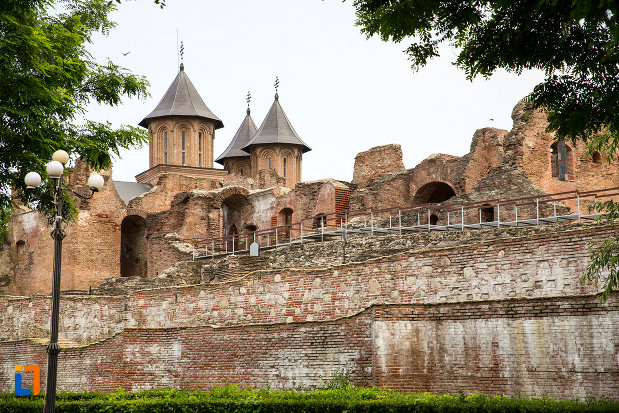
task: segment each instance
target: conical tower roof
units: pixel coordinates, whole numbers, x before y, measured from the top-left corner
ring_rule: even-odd
[[[248,153],[242,150],[243,147],[248,144],[257,131],[257,128],[253,120],[250,115],[250,110],[248,107],[247,113],[238,130],[225,150],[215,161],[223,165],[224,163],[224,159],[234,157],[249,157]]]
[[[242,148],[245,152],[249,152],[251,146],[261,144],[285,144],[300,145],[303,153],[312,150],[300,138],[292,126],[281,106],[278,99],[278,94],[276,93],[274,102],[267,115],[254,137]]]
[[[157,118],[169,116],[181,116],[206,118],[215,122],[215,130],[223,127],[222,121],[215,115],[210,110],[206,105],[191,82],[184,70],[184,64],[181,63],[179,72],[174,80],[155,109],[139,123],[140,126],[147,127],[150,120]]]

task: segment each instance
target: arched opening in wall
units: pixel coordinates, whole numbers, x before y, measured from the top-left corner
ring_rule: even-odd
[[[594,151],[591,156],[592,162],[597,164],[602,163],[602,157],[599,151]]]
[[[494,220],[494,207],[491,206],[487,204],[484,204],[480,209],[480,222],[493,222]]]
[[[552,177],[557,179],[566,181],[574,179],[574,157],[572,149],[563,141],[557,141],[550,146],[551,169]]]
[[[440,203],[445,201],[456,195],[455,192],[451,186],[443,182],[435,181],[437,182],[431,182],[424,185],[416,192],[413,198],[413,204]]]
[[[26,255],[25,241],[23,240],[19,240],[16,244],[16,264],[19,265],[23,265],[25,262],[25,253]]]
[[[125,277],[132,276],[147,277],[147,256],[146,225],[145,220],[141,216],[131,215],[124,218],[121,225],[121,256],[120,258],[121,276]]]
[[[323,225],[325,228],[327,225],[327,219],[326,215],[322,214],[317,214],[319,215],[316,215],[313,221],[313,229],[322,229]]]
[[[244,217],[250,215],[251,206],[246,196],[241,194],[233,194],[224,199],[222,203],[222,236],[225,237],[236,234],[238,228],[244,228]],[[230,231],[234,228],[235,233],[234,234]]]
[[[285,227],[280,236],[280,238],[290,238],[293,213],[293,210],[290,208],[283,208],[278,215],[278,224]]]
[[[430,216],[430,224],[432,225],[436,225],[438,223],[438,219],[439,219],[438,215],[434,213],[433,212]]]

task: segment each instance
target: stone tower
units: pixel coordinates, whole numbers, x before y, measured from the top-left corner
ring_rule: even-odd
[[[151,139],[149,143],[149,168],[153,168],[159,165],[169,165],[206,168],[213,168],[213,147],[215,130],[223,127],[222,121],[210,111],[191,82],[184,69],[184,64],[180,63],[180,71],[155,109],[138,124],[148,129]]]
[[[276,92],[274,102],[254,137],[241,149],[250,154],[251,173],[255,175],[262,169],[274,169],[280,176],[285,178],[287,187],[292,188],[301,180],[302,154],[311,150],[300,138],[290,123],[279,102],[279,97]]]
[[[225,170],[232,174],[252,176],[250,157],[251,155],[241,149],[250,142],[257,131],[256,125],[250,115],[250,108],[248,107],[245,117],[229,145],[225,150],[215,161],[223,165]]]

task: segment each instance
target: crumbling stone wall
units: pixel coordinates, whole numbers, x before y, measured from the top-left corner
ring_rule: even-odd
[[[366,151],[358,153],[355,160],[352,184],[353,183],[364,187],[374,180],[385,175],[400,172],[405,169],[402,160],[402,151],[400,145],[391,144],[372,148]]]
[[[61,286],[62,290],[86,290],[91,286],[100,284],[105,278],[116,276],[120,273],[120,224],[126,213],[124,204],[116,192],[111,177],[111,171],[101,171],[105,181],[104,187],[89,200],[81,200],[75,197],[76,206],[80,209],[77,218],[66,227],[66,236],[63,242],[63,260]],[[12,213],[9,225],[8,245],[14,264],[13,284],[10,293],[22,295],[51,292],[53,255],[53,240],[50,235],[51,228],[46,217],[39,212],[16,208]],[[85,195],[90,193],[86,183],[91,171],[84,162],[78,161],[71,172],[68,183],[73,190]]]

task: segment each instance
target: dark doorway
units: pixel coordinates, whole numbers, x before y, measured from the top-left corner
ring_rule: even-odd
[[[121,225],[121,277],[134,276],[147,277],[147,246],[146,239],[145,220],[140,216],[132,215],[124,218]]]
[[[440,203],[445,201],[456,195],[451,186],[443,182],[431,182],[424,185],[418,190],[414,196],[413,200],[413,204]]]
[[[292,223],[293,211],[291,208],[283,208],[279,213],[278,220],[278,224],[285,227],[279,235],[280,239],[291,238],[291,227]]]
[[[489,205],[482,205],[482,207],[480,210],[480,222],[493,222],[494,220],[494,208]]]

